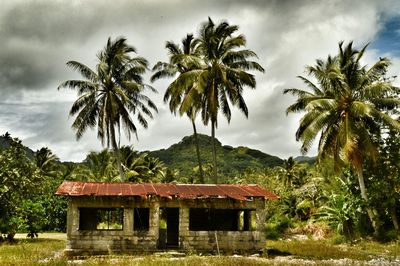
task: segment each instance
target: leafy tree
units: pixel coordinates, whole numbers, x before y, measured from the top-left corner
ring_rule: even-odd
[[[166,43],[166,48],[170,54],[170,58],[169,62],[158,62],[153,68],[154,73],[151,78],[152,83],[153,82],[158,79],[163,78],[175,77],[176,74],[183,75],[188,71],[197,69],[200,67],[199,63],[200,59],[199,57],[198,40],[194,38],[192,34],[188,34],[182,41],[182,47],[170,41]],[[186,114],[191,121],[194,133],[198,163],[198,167],[200,176],[200,182],[204,184],[204,176],[196,128],[195,120],[200,109],[199,101],[198,100],[199,96],[195,86],[192,84],[184,86],[175,80],[168,86],[164,96],[164,102],[169,102],[170,111],[175,114],[184,105],[189,105],[184,113]],[[178,112],[182,115],[182,111]]]
[[[38,237],[38,234],[44,224],[45,210],[41,203],[39,202],[35,202],[29,199],[24,201],[23,201],[21,206],[18,206],[18,211],[19,209],[20,216],[25,226],[24,225],[26,231],[28,231],[28,235],[27,236],[31,238]]]
[[[90,69],[89,67],[76,61],[68,61],[67,65],[81,74],[85,80],[69,80],[62,83],[58,88],[68,87],[77,90],[79,97],[74,103],[70,111],[70,116],[77,115],[72,126],[76,131],[76,136],[79,140],[88,128],[94,128],[97,124],[97,135],[103,145],[106,141],[107,146],[112,146],[117,160],[121,181],[124,181],[124,172],[120,161],[119,148],[117,138],[122,126],[129,140],[132,132],[137,136],[137,128],[133,120],[132,114],[136,115],[138,122],[146,129],[148,125],[147,118],[153,118],[152,110],[158,112],[155,104],[146,96],[143,93],[146,87],[155,92],[153,88],[145,84],[142,77],[146,70],[148,65],[147,60],[141,57],[132,57],[131,54],[136,52],[135,48],[127,44],[126,39],[122,38],[118,38],[114,41],[109,38],[105,47],[97,54],[97,65],[95,70]]]
[[[369,175],[370,190],[369,188],[370,194],[371,202],[379,212],[380,218],[382,221],[383,227],[382,232],[387,233],[393,228],[399,233],[398,208],[400,201],[400,182],[399,178],[400,174],[400,132],[384,130],[384,139],[380,143],[379,149],[380,155],[377,162],[373,165],[370,163],[364,170],[365,175]],[[390,228],[390,224],[393,226]]]
[[[25,224],[25,222],[29,224],[32,220],[24,220],[27,216],[21,215],[21,211],[20,206],[32,199],[37,195],[41,193],[43,177],[37,167],[27,158],[24,147],[18,139],[13,139],[9,148],[1,151],[0,154],[0,236],[5,235],[8,240],[12,240],[18,229]],[[31,227],[29,228],[36,232],[36,228]],[[23,211],[28,208],[21,207]]]
[[[284,93],[290,93],[298,97],[295,103],[287,107],[287,113],[305,111],[306,113],[302,118],[296,134],[296,139],[302,141],[301,151],[305,154],[309,149],[316,138],[320,136],[318,147],[318,155],[320,160],[332,156],[338,170],[341,165],[349,164],[357,175],[362,198],[367,204],[369,199],[364,181],[363,170],[363,164],[366,157],[377,158],[378,154],[377,143],[373,136],[379,136],[382,125],[386,125],[393,129],[400,130],[400,124],[383,111],[398,107],[400,103],[399,98],[395,96],[399,92],[398,88],[394,87],[384,76],[390,63],[388,59],[382,58],[371,67],[363,66],[359,63],[367,46],[359,50],[353,49],[351,41],[345,48],[340,42],[338,55],[334,57],[328,56],[327,60],[317,60],[316,65],[307,67],[308,73],[316,79],[317,84],[304,77],[300,77],[311,91],[294,88],[285,90]],[[373,210],[367,205],[367,212],[376,235],[378,233],[379,222]]]

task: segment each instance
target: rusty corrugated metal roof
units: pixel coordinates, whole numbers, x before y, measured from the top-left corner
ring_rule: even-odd
[[[278,196],[256,185],[239,185],[217,184],[176,184],[154,183],[144,183],[140,184],[130,183],[90,182],[68,181],[64,181],[59,187],[55,195],[78,196],[137,196],[145,198],[152,195],[168,198],[194,199],[201,198],[231,198],[237,200],[248,200],[254,197],[276,200]]]

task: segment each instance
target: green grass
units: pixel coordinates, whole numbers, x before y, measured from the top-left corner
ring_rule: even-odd
[[[23,235],[18,235],[16,244],[0,244],[0,265],[20,265],[24,266],[35,265],[47,265],[51,266],[58,265],[132,265],[145,266],[194,265],[198,266],[215,265],[239,265],[243,266],[268,265],[308,265],[311,261],[316,263],[316,265],[336,265],[337,261],[330,261],[331,259],[335,260],[347,258],[346,262],[341,261],[341,265],[362,265],[373,258],[385,258],[388,263],[396,258],[399,252],[399,245],[394,242],[386,244],[367,241],[361,241],[354,245],[345,244],[335,245],[328,240],[324,241],[306,240],[308,241],[267,241],[267,245],[270,255],[266,258],[239,257],[227,256],[208,256],[192,255],[181,258],[175,258],[167,256],[160,257],[155,255],[135,256],[115,256],[93,257],[80,262],[79,264],[71,264],[66,258],[61,256],[62,251],[65,247],[65,234],[54,233],[40,234],[39,239],[25,239]],[[283,254],[290,255],[290,257],[283,256]],[[279,257],[274,257],[273,252]],[[353,261],[359,261],[357,264]]]
[[[267,241],[267,249],[272,251],[269,253],[279,252],[305,259],[341,259],[346,258],[354,260],[370,260],[374,258],[384,258],[391,261],[400,255],[400,245],[396,242],[383,244],[369,241],[361,241],[354,245],[346,244],[334,245],[328,240],[325,241],[321,240],[307,240],[305,241]]]
[[[16,243],[10,244],[0,244],[0,265],[19,265],[23,266],[28,265],[37,265],[40,260],[47,258],[54,257],[57,253],[59,254],[65,247],[65,240],[61,240],[44,238],[37,239],[17,239]]]

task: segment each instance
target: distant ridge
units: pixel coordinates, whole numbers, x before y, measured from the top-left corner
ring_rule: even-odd
[[[13,138],[7,131],[5,134],[0,136],[0,150],[3,150],[9,148],[13,142]],[[27,156],[29,159],[33,159],[34,157],[35,152],[31,149],[30,148],[23,145],[25,151]]]
[[[220,141],[216,139],[216,143],[218,166],[218,171],[223,175],[232,176],[238,172],[242,172],[247,169],[263,169],[269,167],[279,166],[283,164],[283,160],[276,156],[269,155],[258,150],[242,146],[234,147],[226,145],[222,145]],[[198,166],[195,150],[195,140],[193,135],[185,137],[179,142],[170,146],[169,148],[152,151],[146,151],[150,155],[158,158],[168,166],[175,169],[179,170],[181,174],[190,176],[193,175],[193,169]],[[202,163],[206,165],[212,163],[212,137],[202,134],[198,134]]]
[[[294,158],[294,161],[302,163],[314,164],[317,160],[317,157],[315,156],[309,157],[311,156],[298,156]]]

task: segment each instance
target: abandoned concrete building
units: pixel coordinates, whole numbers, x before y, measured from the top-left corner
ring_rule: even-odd
[[[278,198],[276,195],[263,189],[256,185],[194,184],[151,184],[88,182],[80,182],[64,181],[55,194],[68,196],[67,235],[67,245],[65,251],[66,255],[101,254],[113,252],[133,253],[138,252],[151,252],[171,248],[184,251],[197,250],[217,253],[221,251],[238,252],[262,250],[265,244],[264,229],[264,210],[265,200],[274,200]]]

